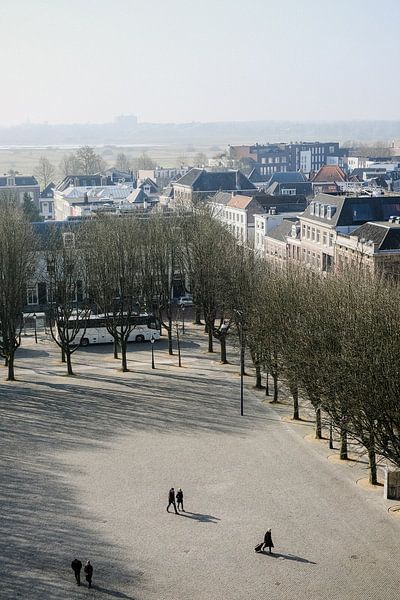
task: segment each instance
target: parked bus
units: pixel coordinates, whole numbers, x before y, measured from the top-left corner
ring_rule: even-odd
[[[82,319],[82,328],[83,332],[79,342],[80,346],[87,346],[91,344],[109,343],[113,343],[114,339],[107,329],[105,315],[91,315],[86,319]],[[154,315],[148,314],[142,314],[138,315],[132,315],[130,323],[133,327],[128,339],[129,342],[141,342],[160,339],[160,326],[159,322]],[[73,316],[69,327],[73,328],[77,325]],[[77,338],[79,341],[79,332]]]

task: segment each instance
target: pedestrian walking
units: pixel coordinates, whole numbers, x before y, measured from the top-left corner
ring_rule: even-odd
[[[169,512],[169,508],[171,504],[173,505],[175,512],[175,514],[179,514],[178,513],[175,500],[175,491],[173,487],[169,490],[168,501],[167,512]]]
[[[271,549],[275,546],[274,545],[272,539],[271,529],[269,527],[266,532],[264,538],[264,543],[262,549],[263,550],[267,547],[269,548],[269,552],[271,555],[272,551]]]
[[[90,560],[88,560],[84,568],[84,571],[86,575],[86,581],[88,582],[88,586],[90,589],[92,585],[93,567],[90,562]]]
[[[176,494],[177,507],[179,511],[180,505],[181,507],[182,512],[185,512],[183,505],[183,492],[181,488],[179,488]]]
[[[75,577],[77,585],[79,586],[81,585],[80,578],[80,574],[82,567],[82,562],[76,558],[74,558],[74,559],[71,563],[71,567],[74,572]]]

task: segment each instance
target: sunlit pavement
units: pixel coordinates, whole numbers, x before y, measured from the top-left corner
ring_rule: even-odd
[[[200,328],[190,327],[182,340],[182,368],[178,368],[178,356],[168,357],[165,340],[155,344],[155,370],[151,369],[151,344],[129,345],[129,373],[122,374],[109,346],[90,347],[73,354],[75,377],[67,378],[56,347],[40,335],[38,345],[29,337],[15,359],[17,382],[0,384],[2,461],[0,558],[1,564],[0,598],[36,600],[88,597],[154,600],[281,599],[391,599],[399,596],[400,572],[400,520],[389,515],[383,496],[358,487],[354,480],[366,474],[361,464],[353,468],[326,460],[331,450],[303,439],[310,429],[280,420],[287,409],[270,407],[262,392],[252,391],[250,377],[245,380],[245,417],[239,415],[239,381],[237,365],[220,366],[217,355],[206,354],[206,340]],[[75,585],[70,563],[75,556],[94,565],[93,590]],[[179,515],[165,512],[169,487],[183,487],[186,513]],[[254,545],[262,540],[266,528],[271,526],[276,554],[254,554]],[[233,350],[229,358],[237,362]]]

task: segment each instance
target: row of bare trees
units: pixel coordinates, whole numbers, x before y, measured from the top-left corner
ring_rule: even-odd
[[[322,437],[322,414],[341,435],[341,458],[347,458],[347,437],[357,440],[368,452],[372,482],[376,483],[376,454],[400,466],[400,423],[398,349],[400,338],[400,321],[397,313],[400,297],[400,288],[396,283],[359,273],[325,278],[300,269],[278,270],[257,259],[251,250],[241,245],[205,210],[121,217],[100,216],[82,224],[63,228],[48,223],[46,236],[36,239],[20,208],[12,198],[2,198],[0,205],[0,350],[8,365],[8,379],[14,379],[14,354],[19,345],[27,282],[39,278],[47,280],[51,331],[64,356],[69,374],[73,373],[71,356],[78,347],[85,318],[93,309],[104,314],[107,328],[114,339],[114,357],[120,350],[122,371],[127,371],[127,342],[134,326],[131,316],[141,311],[156,311],[169,340],[169,353],[173,352],[172,336],[173,330],[172,292],[177,280],[185,283],[185,289],[193,294],[197,322],[203,317],[210,353],[218,343],[222,363],[227,363],[227,337],[231,331],[239,334],[242,351],[245,345],[256,369],[256,387],[262,388],[262,378],[273,378],[273,403],[278,401],[279,380],[284,380],[293,397],[293,418],[299,419],[299,396],[308,399],[316,413],[316,437]]]

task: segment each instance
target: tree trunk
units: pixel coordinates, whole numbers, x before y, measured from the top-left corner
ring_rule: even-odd
[[[343,460],[348,460],[348,449],[347,432],[346,430],[343,426],[340,431],[340,459]]]
[[[315,438],[318,439],[322,439],[322,430],[321,413],[321,409],[322,408],[318,407],[315,409],[316,423]]]
[[[269,396],[269,374],[270,373],[266,372],[266,377],[265,394],[267,396]]]
[[[278,376],[277,372],[275,372],[271,375],[273,376],[274,388],[273,401],[272,399],[271,403],[277,403],[279,402],[278,397]]]
[[[71,355],[72,354],[68,351],[65,352],[65,353],[67,365],[67,374],[70,375],[74,375],[72,368]]]
[[[7,381],[15,381],[14,362],[14,353],[11,353],[8,358],[8,362],[7,366],[8,368],[8,372]]]
[[[121,347],[122,367],[122,372],[128,372],[129,370],[127,364],[127,344],[126,340],[121,340]]]
[[[197,325],[202,325],[201,320],[201,309],[200,309],[196,307],[195,310],[195,315],[194,324]]]
[[[256,364],[255,366],[256,378],[255,388],[258,389],[263,389],[262,381],[261,368],[259,364]]]
[[[334,449],[333,440],[333,428],[332,419],[330,420],[329,431],[329,449]]]
[[[210,326],[208,326],[208,351],[209,353],[213,353],[214,352],[213,347],[213,334],[212,327]]]
[[[298,391],[298,387],[297,384],[293,384],[290,386],[290,390],[293,398],[293,420],[300,420],[299,409]]]
[[[373,485],[378,485],[376,456],[375,445],[374,435],[371,431],[369,447],[368,446],[369,469],[369,483]]]
[[[66,356],[64,348],[61,348],[61,362],[64,363],[66,362]]]
[[[224,335],[223,334],[220,338],[220,344],[221,358],[220,360],[221,364],[228,364],[227,358],[226,341],[226,336]]]
[[[118,359],[118,342],[116,338],[114,338],[113,348],[114,350],[114,359]]]
[[[169,315],[168,318],[168,326],[167,330],[168,338],[168,351],[169,355],[173,355],[173,348],[172,329],[172,315]]]

